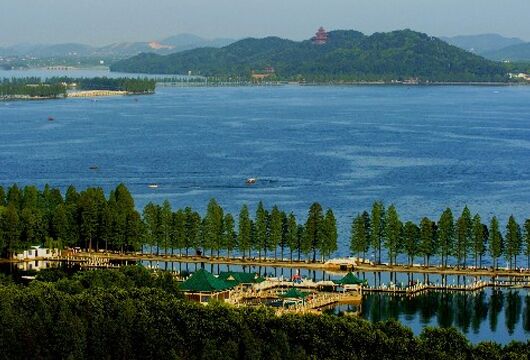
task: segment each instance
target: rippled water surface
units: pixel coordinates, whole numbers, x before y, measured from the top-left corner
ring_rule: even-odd
[[[268,206],[276,204],[303,217],[311,203],[317,201],[335,210],[341,230],[340,256],[348,253],[347,239],[352,215],[369,207],[374,200],[380,199],[397,205],[403,220],[418,220],[424,215],[437,218],[447,205],[460,212],[465,203],[486,218],[496,213],[504,221],[512,213],[522,220],[530,215],[530,87],[286,87],[211,88],[161,88],[152,96],[0,103],[0,184],[51,184],[65,189],[71,183],[78,187],[101,186],[108,190],[122,181],[131,189],[140,208],[149,201],[170,200],[175,207],[192,206],[203,211],[208,200],[214,196],[227,210],[237,212],[243,203],[249,203],[253,209],[260,199]],[[245,186],[247,177],[257,177],[257,185]],[[150,183],[160,184],[158,189],[147,188]]]

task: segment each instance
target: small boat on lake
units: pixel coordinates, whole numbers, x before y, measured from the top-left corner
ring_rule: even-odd
[[[54,117],[50,116],[48,117],[48,121],[53,121],[56,119]]]
[[[96,165],[92,165],[88,168],[91,170],[97,170],[100,168]]]
[[[246,184],[248,185],[252,185],[256,184],[257,180],[256,178],[249,178],[246,180]]]
[[[148,188],[154,189],[156,189],[160,186],[157,184],[152,183],[154,184],[150,184],[149,183]]]

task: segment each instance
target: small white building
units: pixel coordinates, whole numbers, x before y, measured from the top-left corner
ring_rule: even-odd
[[[57,249],[44,248],[40,246],[32,246],[31,248],[20,253],[13,253],[13,259],[20,260],[43,259],[49,259],[55,257],[59,255],[59,250]]]

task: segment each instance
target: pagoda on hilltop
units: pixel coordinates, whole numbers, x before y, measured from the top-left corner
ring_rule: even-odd
[[[318,45],[322,45],[327,43],[328,39],[328,34],[323,27],[320,27],[315,35],[311,40],[312,40],[313,44]]]

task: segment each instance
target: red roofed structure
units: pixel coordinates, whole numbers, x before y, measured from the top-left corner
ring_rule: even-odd
[[[315,35],[312,39],[313,44],[318,45],[322,45],[327,43],[328,39],[328,34],[323,27],[320,27]]]

